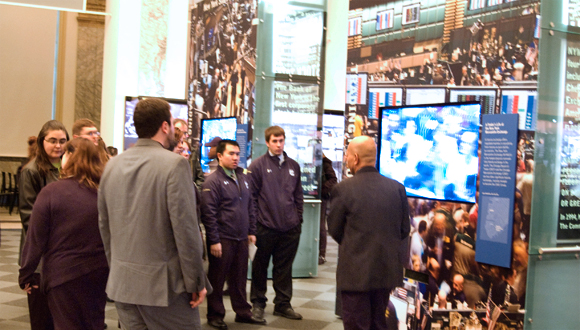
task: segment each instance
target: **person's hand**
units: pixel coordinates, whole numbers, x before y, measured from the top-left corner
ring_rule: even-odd
[[[254,235],[248,235],[248,242],[254,244],[255,246],[256,242],[256,236]]]
[[[221,243],[217,243],[210,246],[210,252],[213,256],[217,258],[221,258],[222,254],[222,247]]]
[[[190,302],[191,308],[195,308],[201,304],[204,300],[206,296],[207,292],[207,289],[204,288],[203,290],[197,293],[192,293],[192,299]]]
[[[22,290],[26,292],[28,293],[26,294],[31,294],[33,288],[36,289],[38,289],[39,286],[37,285],[32,285],[31,287],[30,283],[26,283],[28,284],[25,284],[25,286]]]

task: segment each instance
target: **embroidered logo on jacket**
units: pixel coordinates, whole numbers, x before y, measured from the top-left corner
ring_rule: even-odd
[[[289,169],[289,173],[291,176],[295,176],[295,173],[293,169]]]
[[[228,185],[229,183],[226,179],[224,182],[225,185]]]
[[[244,182],[247,189],[249,189],[249,186],[247,182]]]
[[[267,169],[267,173],[271,173],[273,171],[271,169]]]

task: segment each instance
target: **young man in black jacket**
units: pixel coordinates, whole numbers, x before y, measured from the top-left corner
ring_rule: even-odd
[[[291,319],[302,319],[302,316],[294,311],[290,303],[292,296],[292,266],[298,247],[300,238],[303,209],[303,192],[301,182],[301,171],[298,163],[288,157],[284,151],[285,133],[281,127],[273,126],[266,129],[265,138],[268,152],[255,160],[249,167],[252,181],[252,203],[257,219],[257,251],[252,266],[251,300],[253,304],[253,316],[258,319],[263,319],[264,311],[267,299],[265,295],[267,290],[267,273],[270,257],[273,257],[273,286],[276,293],[274,314]]]
[[[266,324],[266,320],[254,318],[251,312],[251,307],[246,298],[246,284],[248,261],[248,244],[256,242],[256,221],[250,206],[250,182],[243,169],[238,166],[240,149],[238,143],[232,140],[221,140],[217,146],[218,168],[206,180],[202,186],[202,215],[201,219],[206,229],[206,239],[209,253],[208,257],[209,261],[208,277],[214,289],[213,293],[207,296],[208,306],[207,320],[209,325],[217,329],[226,330],[227,326],[223,319],[225,315],[225,309],[223,303],[223,289],[224,283],[227,278],[232,307],[236,314],[235,321],[243,323]]]

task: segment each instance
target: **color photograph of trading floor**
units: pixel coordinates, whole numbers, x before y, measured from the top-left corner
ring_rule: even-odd
[[[235,314],[232,310],[229,297],[224,296],[224,304],[226,308],[226,315],[224,319],[230,329],[256,330],[277,329],[315,329],[328,330],[343,329],[342,321],[335,315],[336,270],[338,245],[329,236],[325,264],[319,265],[318,277],[294,279],[292,304],[297,312],[303,315],[304,319],[296,321],[273,315],[273,304],[274,294],[271,281],[268,281],[268,304],[266,308],[265,318],[267,322],[266,326],[243,324],[234,322]],[[0,252],[0,330],[22,330],[30,328],[26,293],[20,289],[17,282],[19,266],[17,265],[21,228],[19,214],[9,215],[4,207],[0,211],[0,227],[1,231]],[[118,317],[114,304],[109,302],[106,308],[105,322],[109,329],[118,329]],[[205,302],[200,307],[202,329],[213,329],[208,325],[205,317],[207,310],[207,306]],[[246,284],[249,297],[250,280]]]

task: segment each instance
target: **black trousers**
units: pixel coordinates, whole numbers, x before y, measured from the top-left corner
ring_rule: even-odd
[[[247,302],[246,289],[248,262],[248,240],[241,241],[221,239],[222,251],[222,257],[218,258],[209,253],[208,254],[209,261],[208,278],[213,288],[213,292],[207,296],[208,307],[207,320],[219,319],[223,319],[225,315],[225,310],[223,302],[223,289],[224,283],[227,279],[229,293],[233,310],[239,316],[247,319],[251,317],[251,305]],[[210,250],[208,245],[208,252]]]
[[[251,299],[252,303],[264,308],[267,301],[266,295],[267,287],[267,275],[270,258],[272,258],[273,266],[273,287],[276,294],[274,301],[275,306],[275,310],[281,310],[291,306],[290,301],[292,297],[292,265],[297,252],[300,238],[301,228],[301,224],[295,227],[286,232],[280,232],[263,226],[257,223],[257,251],[252,264],[252,272]]]
[[[80,277],[52,288],[47,294],[49,307],[53,317],[55,329],[75,329],[100,330],[104,329],[106,298],[105,289],[109,272],[107,268],[102,268]]]
[[[341,291],[342,307],[342,317],[345,330],[387,330],[387,320],[385,315],[389,300],[390,289],[379,289],[366,292],[359,292]]]
[[[34,273],[32,284],[39,285],[39,289],[32,289],[31,294],[27,295],[28,301],[31,330],[54,330],[53,319],[49,307],[46,293],[41,284],[41,273]]]

